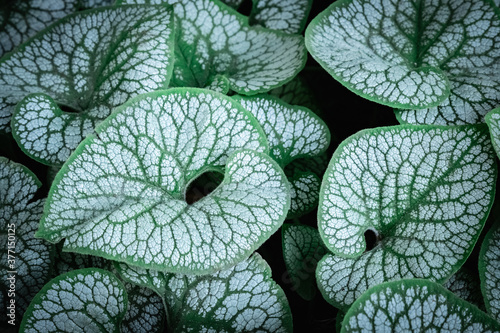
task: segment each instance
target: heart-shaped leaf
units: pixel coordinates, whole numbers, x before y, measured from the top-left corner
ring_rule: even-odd
[[[88,268],[69,272],[53,279],[46,284],[33,300],[26,313],[21,324],[20,331],[28,333],[35,332],[43,333],[48,332],[118,332],[127,307],[127,294],[123,285],[114,275],[107,271],[95,268]]]
[[[405,0],[338,0],[313,20],[306,31],[306,46],[310,52],[331,75],[352,91],[373,101],[398,108],[427,109],[415,111],[403,111],[400,116],[404,121],[414,123],[457,124],[482,122],[483,115],[500,102],[500,19],[490,2],[481,0],[465,3],[459,0],[432,1],[424,3]]]
[[[259,24],[269,29],[278,30],[292,34],[302,32],[305,26],[308,15],[312,4],[312,0],[253,0],[253,5],[250,20],[253,24]]]
[[[318,225],[321,237],[329,249],[338,256],[328,255],[317,265],[318,284],[326,299],[339,307],[347,307],[363,292],[370,287],[385,281],[407,278],[424,278],[443,282],[462,265],[472,250],[487,217],[493,202],[497,173],[494,152],[489,141],[487,129],[484,125],[452,127],[424,126],[410,126],[406,125],[361,131],[344,141],[335,152],[324,177],[320,194]],[[377,239],[373,249],[367,251],[364,235],[366,231],[374,233]]]
[[[417,332],[496,332],[500,330],[500,325],[475,306],[461,299],[438,284],[424,280],[404,280],[402,281],[385,283],[372,288],[361,296],[351,307],[344,318],[342,332],[404,332],[408,331]]]
[[[261,125],[270,145],[270,155],[283,169],[293,161],[300,158],[310,158],[324,153],[330,142],[330,133],[327,125],[316,115],[308,109],[303,107],[290,105],[268,95],[260,95],[251,97],[233,96],[243,107],[251,112]],[[310,211],[316,207],[320,184],[320,180],[317,175],[307,170],[302,173],[293,173],[288,179],[291,185],[291,208],[288,214],[288,218],[300,216]]]
[[[3,320],[9,321],[15,318],[14,322],[18,324],[32,299],[48,280],[50,271],[52,267],[53,246],[45,241],[33,238],[43,211],[44,200],[38,200],[31,202],[37,189],[41,184],[34,174],[24,166],[0,157],[0,246],[0,272],[3,277],[0,286],[0,293],[7,302],[0,302],[4,314],[13,314],[13,316],[4,316]],[[5,310],[5,304],[10,305],[11,300],[15,301],[13,309]]]
[[[138,96],[118,109],[104,122],[96,128],[97,136],[91,136],[83,142],[60,171],[49,192],[48,203],[37,235],[55,243],[65,237],[64,249],[68,251],[91,254],[144,267],[182,273],[209,273],[231,266],[247,257],[280,227],[286,216],[290,203],[288,184],[281,168],[268,156],[257,151],[267,151],[265,137],[256,120],[237,103],[221,94],[197,89],[172,89]],[[207,171],[223,171],[225,166],[225,180],[209,195],[190,205],[185,202],[186,189],[192,181]],[[244,148],[252,150],[235,151]]]
[[[481,288],[487,312],[498,321],[500,321],[500,223],[496,222],[492,228],[488,232],[483,242],[479,256],[479,273],[481,281]]]
[[[497,156],[500,156],[500,108],[496,108],[491,111],[485,116],[485,120],[489,128],[490,132],[491,141],[494,148],[497,154]]]
[[[282,228],[282,237],[283,255],[287,270],[293,285],[292,290],[295,290],[300,296],[306,300],[312,300],[316,293],[316,283],[314,274],[316,269],[317,263],[327,251],[321,239],[317,230],[306,225],[294,224],[284,224]]]
[[[118,263],[117,268],[124,279],[132,283],[152,289],[162,297],[168,312],[168,331],[178,332],[292,332],[292,321],[290,309],[284,291],[271,279],[271,271],[268,265],[257,253],[229,269],[209,275],[197,276],[166,273],[134,267]]]
[[[98,9],[68,16],[37,35],[0,61],[0,123],[4,126],[8,123],[15,104],[22,100],[13,113],[12,128],[14,137],[23,150],[34,159],[49,165],[61,165],[87,134],[91,133],[95,125],[107,117],[113,109],[135,95],[167,87],[173,69],[173,45],[174,39],[172,13],[166,6],[124,6],[116,8]]]
[[[224,77],[229,83],[228,88],[240,94],[249,95],[266,92],[291,80],[303,67],[307,58],[307,54],[302,37],[256,27],[250,27],[248,23],[248,17],[244,16],[217,0],[122,0],[121,3],[133,4],[140,3],[167,3],[173,5],[173,10],[176,17],[177,29],[174,72],[170,85],[174,87],[198,87],[203,88],[213,84],[215,76],[219,76],[216,82],[220,82],[220,76]]]

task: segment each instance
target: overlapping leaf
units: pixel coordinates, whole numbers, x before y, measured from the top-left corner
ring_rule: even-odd
[[[464,266],[449,278],[443,285],[447,289],[449,290],[462,299],[470,303],[475,305],[482,310],[484,310],[484,302],[481,293],[479,278],[476,272],[469,269],[465,266]]]
[[[296,76],[296,77],[287,83],[279,87],[272,89],[269,94],[276,97],[289,104],[302,106],[306,107],[320,116],[322,112],[319,107],[315,96],[311,88],[307,84],[300,76]]]
[[[479,273],[481,281],[481,288],[487,312],[498,321],[500,320],[500,229],[498,221],[489,231],[486,236],[481,247],[479,258]]]
[[[127,283],[125,285],[128,297],[128,304],[127,311],[122,322],[120,332],[123,333],[136,333],[141,332],[156,333],[160,333],[164,331],[165,312],[162,298],[149,288],[137,286]]]
[[[218,75],[217,83],[221,81],[220,77],[224,77],[229,84],[227,88],[241,94],[250,95],[266,91],[279,86],[291,80],[304,66],[306,58],[306,51],[302,37],[250,26],[247,18],[217,0],[124,0],[120,3],[134,4],[139,3],[167,3],[172,4],[177,24],[177,34],[175,54],[176,58],[171,86],[176,87],[208,87]]]
[[[149,268],[182,273],[208,273],[228,267],[245,258],[281,226],[290,205],[289,190],[283,171],[270,157],[257,151],[267,151],[267,144],[263,133],[255,119],[237,103],[222,95],[199,89],[171,89],[167,91],[143,95],[127,103],[96,129],[97,135],[89,137],[63,167],[53,183],[48,199],[48,204],[37,235],[54,242],[66,237],[64,247],[69,251],[92,254]],[[223,171],[225,166],[225,180],[209,195],[189,206],[183,197],[191,181],[207,171]],[[234,152],[242,148],[253,149]]]
[[[293,285],[292,289],[296,291],[300,296],[306,300],[312,300],[316,293],[316,289],[315,272],[317,263],[327,251],[316,229],[305,225],[296,224],[290,225],[285,223],[282,228],[282,235],[283,255],[287,270]]]
[[[62,164],[86,135],[92,132],[95,125],[107,117],[113,109],[135,95],[167,87],[172,72],[174,35],[171,11],[165,6],[126,6],[118,8],[97,9],[69,16],[37,35],[12,53],[0,60],[0,124],[5,130],[17,102],[22,101],[15,109],[12,121],[13,134],[17,142],[28,155],[45,164]]]
[[[229,269],[209,275],[198,276],[175,274],[167,274],[152,270],[143,269],[122,264],[116,265],[122,277],[132,283],[152,289],[161,296],[167,306],[169,331],[180,332],[292,332],[292,321],[290,309],[284,292],[271,278],[271,271],[268,265],[258,254],[254,255]]]
[[[310,52],[331,75],[351,90],[371,100],[398,108],[421,109],[425,110],[402,111],[399,116],[406,122],[433,124],[461,124],[482,122],[484,114],[500,103],[500,18],[489,1],[464,2],[459,0],[433,0],[429,2],[401,0],[394,1],[342,0],[335,3],[313,20],[306,32],[306,44]]]
[[[53,22],[77,10],[79,1],[75,0],[46,0],[42,1],[34,0],[23,1],[19,0],[4,1],[0,8],[0,57],[12,50],[26,40]]]
[[[41,184],[34,174],[25,167],[21,165],[0,157],[0,246],[0,271],[3,278],[0,287],[0,293],[5,300],[15,299],[16,324],[18,324],[30,302],[36,294],[43,286],[48,279],[52,264],[53,249],[51,244],[43,240],[33,238],[43,211],[44,200],[38,200],[31,202],[37,189]],[[13,292],[15,293],[15,297],[7,296]],[[15,288],[10,288],[13,281]],[[6,279],[14,276],[14,280]],[[2,320],[10,319],[5,316]],[[4,308],[5,302],[0,304]]]
[[[491,141],[494,148],[497,154],[497,156],[500,156],[500,108],[496,108],[491,111],[486,115],[485,120],[489,128],[490,132]]]
[[[235,100],[241,103],[243,107],[251,112],[262,126],[270,145],[270,156],[284,168],[293,161],[300,158],[310,158],[322,154],[328,147],[330,140],[330,133],[327,125],[317,116],[308,109],[298,106],[292,106],[268,95],[250,97],[234,96]],[[305,172],[294,174],[288,177],[291,187],[291,207],[287,218],[299,216],[310,211],[316,207],[320,183],[318,175],[305,169]]]
[[[286,32],[292,34],[297,33],[301,33],[305,26],[308,15],[312,4],[312,0],[253,0],[253,7],[250,17],[250,21],[261,25],[267,28]]]
[[[482,126],[443,127],[427,126],[399,126],[362,131],[343,142],[334,154],[324,178],[320,195],[318,222],[320,234],[327,247],[337,255],[327,255],[319,262],[317,273],[318,284],[326,299],[338,307],[347,307],[369,287],[386,281],[417,277],[443,282],[461,266],[470,253],[485,222],[493,201],[497,174],[494,153],[490,145],[486,128]],[[366,253],[364,233],[371,229],[377,236],[375,247]]]
[[[342,332],[386,332],[400,332],[411,331],[416,332],[439,331],[468,332],[496,332],[500,331],[500,325],[491,318],[471,304],[459,298],[438,284],[424,280],[404,280],[400,281],[385,283],[372,288],[360,297],[349,310],[344,318]]]
[[[30,332],[79,332],[83,331],[92,332],[115,332],[119,330],[120,324],[125,314],[127,306],[127,294],[122,283],[110,272],[95,268],[89,268],[73,271],[56,277],[46,284],[33,300],[22,321],[20,331],[29,333]]]

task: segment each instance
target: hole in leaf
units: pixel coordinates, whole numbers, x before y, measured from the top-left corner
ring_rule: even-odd
[[[373,249],[377,244],[379,240],[379,238],[376,232],[377,231],[375,231],[371,229],[367,229],[364,234],[364,236],[366,244],[366,251],[364,252],[367,252]]]
[[[59,108],[64,112],[71,113],[80,113],[80,110],[78,110],[75,108],[67,105],[59,104],[58,103]]]
[[[224,177],[222,173],[214,171],[210,171],[202,174],[190,183],[185,193],[185,198],[186,202],[190,205],[196,202],[205,197],[215,190],[222,182]]]

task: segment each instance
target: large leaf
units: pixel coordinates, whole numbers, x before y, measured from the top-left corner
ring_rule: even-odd
[[[494,332],[500,331],[500,325],[475,306],[459,298],[436,283],[424,280],[404,280],[400,281],[385,283],[372,288],[360,297],[349,310],[344,318],[342,332],[403,332],[407,331],[420,332]]]
[[[292,34],[297,33],[301,33],[305,26],[308,15],[312,4],[312,0],[253,0],[253,5],[250,17],[250,21],[255,24],[259,24],[267,28],[286,32]]]
[[[256,151],[267,151],[265,137],[255,119],[237,103],[225,96],[200,89],[171,89],[137,97],[118,109],[96,129],[97,135],[87,138],[60,171],[49,192],[48,203],[37,235],[54,243],[66,237],[64,248],[69,251],[91,254],[149,268],[184,273],[209,273],[235,264],[248,256],[281,226],[290,205],[289,190],[283,171],[270,157]],[[185,202],[186,189],[193,180],[207,171],[223,171],[225,167],[225,175],[223,183],[209,195],[190,205]],[[242,148],[257,150],[236,151]]]
[[[330,133],[328,127],[321,119],[308,109],[303,107],[290,105],[268,95],[252,96],[253,97],[234,96],[232,97],[253,114],[263,128],[270,145],[270,155],[283,169],[294,160],[301,158],[312,158],[325,152],[330,142]],[[310,211],[316,207],[319,193],[320,180],[316,174],[305,169],[302,173],[294,173],[288,177],[290,183],[292,200],[288,218],[300,216]]]
[[[417,277],[443,282],[462,265],[472,250],[486,219],[493,202],[497,173],[494,152],[489,141],[486,126],[469,126],[455,127],[419,126],[401,126],[364,130],[344,141],[334,154],[324,178],[320,194],[318,221],[320,234],[327,247],[337,255],[326,255],[318,265],[318,284],[325,297],[336,306],[347,307],[363,292],[370,287],[385,281]],[[364,236],[366,231],[375,233],[377,239],[374,248],[367,252]]]
[[[167,87],[173,69],[173,47],[174,37],[171,11],[165,6],[126,6],[119,8],[98,9],[68,16],[37,35],[0,61],[0,121],[2,126],[7,125],[15,104],[19,102],[13,114],[12,125],[14,137],[23,150],[34,159],[46,164],[61,165],[87,134],[91,133],[95,125],[107,117],[113,109],[135,95]]]
[[[240,14],[217,0],[123,0],[122,3],[168,3],[173,5],[173,9],[177,24],[177,36],[175,53],[176,57],[171,86],[180,87],[202,87],[215,86],[221,93],[227,93],[228,88],[240,94],[251,95],[266,91],[279,86],[291,80],[304,66],[306,59],[306,50],[301,36],[249,26],[247,17]],[[228,84],[220,84],[226,80]],[[226,87],[225,91],[219,87]],[[214,80],[218,83],[213,84]]]
[[[487,312],[498,321],[500,321],[500,223],[497,221],[487,234],[482,244],[479,259],[479,273],[481,281],[481,288]]]
[[[143,269],[122,264],[116,265],[123,278],[138,285],[152,289],[163,298],[168,314],[168,327],[170,332],[292,332],[292,321],[290,309],[284,292],[271,278],[271,271],[268,265],[257,253],[229,269],[209,275],[198,276],[175,274],[167,274],[152,270]]]
[[[88,268],[74,271],[56,277],[46,284],[33,300],[22,321],[20,331],[28,333],[33,332],[43,333],[48,332],[119,332],[120,324],[125,314],[127,306],[127,294],[123,285],[114,275],[107,271],[95,268]]]
[[[296,224],[284,224],[282,228],[282,238],[283,256],[290,279],[293,284],[292,289],[296,291],[300,296],[306,300],[312,300],[316,293],[316,289],[315,272],[318,261],[323,257],[327,250],[322,241],[317,230],[306,225]]]
[[[0,273],[3,278],[0,285],[0,293],[5,301],[0,303],[3,313],[14,315],[2,318],[2,321],[11,320],[15,317],[15,324],[19,323],[26,309],[33,298],[49,278],[49,273],[52,266],[53,246],[44,240],[33,238],[43,211],[44,200],[36,200],[31,202],[37,189],[41,184],[34,174],[24,166],[0,157]],[[12,300],[16,301],[12,310],[4,309]]]
[[[398,108],[427,109],[414,111],[404,111],[399,115],[404,121],[414,123],[451,124],[480,123],[485,114],[500,102],[500,18],[489,1],[433,0],[429,1],[389,0],[342,0],[336,2],[314,19],[306,31],[306,45],[311,53],[332,76],[354,92],[371,100]]]

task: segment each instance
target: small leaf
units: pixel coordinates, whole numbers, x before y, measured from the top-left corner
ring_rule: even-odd
[[[210,85],[217,75],[225,77],[229,83],[230,89],[240,94],[251,95],[268,91],[289,81],[304,67],[307,55],[302,36],[286,34],[282,32],[269,30],[258,27],[249,27],[248,18],[238,13],[231,8],[216,0],[125,0],[121,2],[130,4],[147,3],[167,3],[172,5],[177,24],[177,35],[175,53],[176,58],[170,87],[197,87],[204,88]]]
[[[279,30],[290,34],[301,33],[304,29],[309,12],[312,4],[312,0],[253,0],[253,5],[250,17],[250,21],[261,25],[269,29]]]
[[[472,304],[477,306],[479,309],[484,310],[484,303],[482,298],[480,285],[479,278],[476,271],[472,271],[465,266],[462,266],[462,268],[450,277],[443,285],[447,289],[449,290],[462,299]]]
[[[296,76],[296,77],[287,83],[279,87],[272,89],[269,94],[280,99],[288,104],[304,106],[320,116],[322,114],[321,110],[317,104],[317,100],[311,88],[307,84],[300,76]]]
[[[497,222],[488,232],[483,242],[479,256],[479,274],[481,282],[481,289],[485,304],[486,309],[489,314],[498,321],[500,321],[500,224]]]
[[[271,271],[268,265],[257,253],[229,269],[209,275],[198,276],[175,274],[167,274],[152,270],[148,270],[122,264],[116,265],[124,279],[144,287],[151,288],[162,297],[166,305],[169,320],[168,325],[169,331],[178,332],[292,332],[292,321],[290,309],[284,292],[271,278]]]
[[[270,145],[270,156],[283,168],[295,160],[301,158],[310,158],[324,153],[330,142],[330,133],[328,127],[321,119],[308,109],[303,107],[290,105],[268,95],[260,95],[251,97],[235,96],[232,97],[253,114],[263,128]],[[296,173],[288,177],[291,185],[291,208],[288,214],[288,218],[300,216],[314,209],[317,205],[320,182],[318,176],[310,172]]]
[[[399,126],[366,130],[352,136],[342,143],[334,154],[322,183],[318,215],[318,227],[322,238],[328,248],[339,256],[328,255],[317,265],[318,284],[325,298],[335,306],[346,308],[369,287],[387,281],[406,278],[427,278],[441,283],[459,269],[471,252],[483,227],[493,202],[497,172],[494,153],[489,142],[485,125],[479,126],[446,127],[428,126]],[[364,234],[369,229],[378,237],[374,248],[366,252]]]
[[[124,317],[121,326],[120,333],[136,333],[140,332],[155,333],[161,333],[164,329],[165,311],[162,298],[150,289],[126,283],[125,285],[128,297],[128,305],[127,312]]]
[[[368,99],[397,108],[426,109],[418,110],[400,111],[400,116],[405,122],[450,125],[482,122],[484,114],[500,103],[500,19],[490,2],[484,1],[463,2],[458,0],[432,1],[426,3],[403,0],[342,0],[335,3],[313,20],[306,31],[306,46],[310,52],[331,75],[352,91]]]
[[[3,277],[0,287],[0,293],[8,303],[12,298],[16,301],[15,306],[16,320],[20,321],[26,309],[33,298],[49,278],[49,274],[52,267],[53,246],[44,240],[33,238],[43,211],[44,200],[38,200],[31,202],[37,189],[41,184],[34,174],[24,166],[0,157],[0,246],[0,272]],[[15,298],[7,295],[12,293],[11,289],[15,289]],[[0,306],[4,309],[5,304],[11,304],[1,302]],[[10,287],[13,281],[15,288]]]
[[[91,133],[94,127],[111,113],[112,109],[135,95],[167,87],[173,69],[173,47],[174,37],[171,11],[164,6],[126,6],[115,8],[96,9],[68,16],[37,35],[0,61],[0,105],[0,123],[7,125],[13,112],[12,127],[14,137],[23,150],[31,157],[40,162],[51,165],[61,165],[87,134]],[[23,100],[20,104],[14,109],[14,105]]]
[[[497,154],[497,156],[500,156],[500,108],[496,108],[491,111],[485,116],[485,120],[489,128],[492,145],[494,148]]]
[[[438,284],[424,280],[405,280],[401,281],[385,283],[372,288],[361,296],[351,307],[344,318],[342,332],[360,332],[365,331],[376,332],[380,331],[395,332],[411,331],[416,332],[437,332],[441,331],[466,332],[496,332],[500,330],[500,325],[475,306],[459,298]]]
[[[66,251],[97,255],[102,257],[148,268],[183,273],[210,273],[235,264],[248,256],[281,226],[290,205],[289,190],[284,173],[270,157],[257,151],[267,151],[265,138],[255,119],[237,103],[221,94],[198,89],[170,89],[166,91],[142,95],[120,107],[96,129],[97,136],[91,136],[83,142],[58,174],[49,192],[48,203],[37,235],[54,243],[66,237],[64,245]],[[207,171],[222,171],[225,166],[225,179],[211,194],[189,206],[185,200],[186,189],[191,182]],[[256,150],[236,151],[243,148]]]
[[[283,255],[287,270],[294,285],[291,289],[296,291],[300,296],[306,300],[312,300],[316,293],[316,289],[315,272],[317,263],[327,251],[321,239],[317,230],[309,226],[297,224],[284,224],[282,228],[282,237]]]
[[[20,331],[28,333],[33,332],[43,333],[48,332],[115,332],[119,331],[120,324],[126,312],[127,296],[124,286],[114,275],[107,271],[95,268],[89,268],[73,271],[56,277],[46,284],[33,300],[25,315],[21,324]]]

